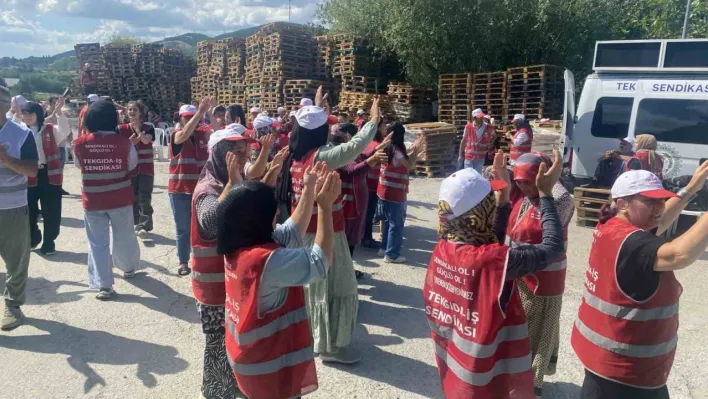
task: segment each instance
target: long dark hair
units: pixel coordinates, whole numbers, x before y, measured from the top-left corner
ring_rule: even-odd
[[[227,121],[226,125],[233,123],[236,123],[236,117],[240,118],[239,119],[239,123],[245,126],[247,120],[243,108],[239,105],[231,105],[226,108],[226,113],[229,113],[231,117],[231,120]]]
[[[393,132],[391,139],[391,143],[386,147],[385,152],[388,158],[388,162],[391,163],[393,162],[395,151],[397,149],[403,153],[406,160],[408,159],[407,150],[404,143],[405,129],[403,125],[397,122],[387,125],[387,132]]]
[[[42,130],[44,124],[45,118],[45,112],[41,105],[35,102],[27,102],[22,108],[22,112],[32,113],[36,115],[37,121],[37,126],[38,132]]]
[[[140,113],[140,122],[144,123],[145,122],[147,121],[149,109],[148,108],[141,100],[136,100],[138,101],[131,101],[128,103],[128,107],[132,104],[136,106],[136,107]]]
[[[273,222],[277,209],[274,188],[260,181],[246,181],[240,183],[231,190],[217,208],[218,221],[217,252],[221,255],[228,255],[239,249],[273,242]]]
[[[377,130],[375,135],[373,139],[373,141],[380,143],[384,140],[384,136],[381,132],[380,130],[381,126],[385,123],[383,118],[380,118],[379,124],[377,126]]]

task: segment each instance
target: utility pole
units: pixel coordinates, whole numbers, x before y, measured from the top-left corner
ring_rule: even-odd
[[[688,27],[690,16],[691,4],[692,0],[687,0],[686,10],[683,28],[682,38],[686,40],[688,32]]]

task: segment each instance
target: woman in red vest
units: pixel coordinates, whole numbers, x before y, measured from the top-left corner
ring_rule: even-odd
[[[511,248],[503,244],[511,208],[509,201],[509,178],[503,153],[499,150],[494,159],[493,173],[496,180],[488,181],[472,168],[466,168],[453,174],[441,183],[438,214],[440,221],[438,232],[440,240],[435,247],[429,263],[424,288],[425,311],[435,345],[435,354],[444,394],[448,398],[534,399],[532,366],[526,319],[516,285],[516,279],[543,269],[562,254],[564,249],[561,225],[552,196],[552,189],[562,172],[562,159],[559,152],[555,151],[555,162],[549,170],[544,163],[540,168],[536,180],[540,195],[543,241],[538,244]]]
[[[404,142],[405,128],[399,123],[394,123],[386,129],[392,132],[391,142],[384,150],[387,156],[385,164],[381,166],[377,195],[380,201],[384,217],[384,222],[382,226],[382,241],[378,256],[384,256],[385,263],[406,263],[406,258],[401,253],[405,215],[404,207],[408,188],[409,159]]]
[[[28,177],[28,188],[27,192],[29,208],[29,220],[31,232],[31,246],[34,250],[41,243],[43,244],[39,250],[42,255],[48,256],[56,254],[55,241],[60,232],[62,205],[63,166],[58,144],[65,140],[72,132],[67,119],[60,112],[55,113],[58,124],[45,123],[45,111],[39,103],[27,102],[22,108],[23,121],[32,132],[37,146],[39,170],[36,178]],[[40,208],[38,202],[42,209],[44,236],[39,230],[37,221]],[[63,98],[59,102],[59,110],[63,105]]]
[[[333,228],[333,206],[341,194],[341,182],[336,173],[328,173],[323,163],[305,169],[302,196],[291,217],[283,225],[276,225],[277,207],[273,188],[261,182],[247,181],[236,186],[219,205],[218,253],[226,257],[225,277],[226,301],[226,353],[240,390],[250,399],[284,399],[297,398],[315,391],[318,385],[303,285],[323,280],[333,257],[335,236]],[[302,239],[310,223],[312,209],[315,199],[318,210],[316,234],[312,246],[304,249]]]
[[[686,233],[669,241],[663,235],[698,191],[703,188],[708,177],[708,162],[704,162],[697,170],[688,185],[676,194],[664,190],[660,178],[645,170],[628,171],[620,176],[611,189],[612,203],[603,207],[601,220],[593,235],[593,243],[586,271],[584,293],[571,336],[571,345],[586,370],[580,397],[584,399],[618,398],[625,399],[659,399],[670,398],[666,383],[672,367],[677,345],[679,299],[683,288],[674,275],[674,271],[688,267],[702,255],[708,246],[708,214],[703,215]]]
[[[558,357],[560,325],[560,316],[567,264],[565,252],[562,257],[556,259],[544,270],[525,276],[517,281],[521,299],[528,321],[535,389],[536,395],[541,396],[542,392],[544,376],[554,374]],[[541,244],[544,232],[541,225],[540,193],[536,185],[536,178],[541,164],[551,167],[551,161],[545,154],[533,152],[521,155],[517,160],[513,170],[514,182],[523,195],[512,203],[512,210],[507,230],[507,243],[511,248],[531,244]],[[561,183],[557,182],[552,190],[552,196],[559,214],[567,247],[567,230],[575,209],[573,199]]]
[[[133,206],[133,219],[136,232],[139,238],[145,239],[153,228],[153,222],[152,218],[153,212],[151,201],[154,182],[154,161],[153,142],[155,134],[154,127],[146,122],[148,108],[140,101],[132,101],[128,103],[127,113],[131,123],[119,125],[118,132],[121,136],[129,138],[135,147],[138,155],[138,165],[136,169],[136,173],[132,178],[132,182],[135,198]]]
[[[648,171],[656,175],[659,179],[663,180],[663,168],[664,164],[662,156],[656,153],[657,147],[657,140],[653,135],[647,134],[642,134],[635,137],[635,153],[633,156],[634,159],[638,160],[641,165],[641,169]],[[627,165],[627,170],[630,170],[629,163]]]
[[[367,176],[368,197],[367,210],[365,217],[364,235],[361,246],[365,249],[378,251],[381,247],[380,243],[373,238],[373,228],[374,220],[379,199],[377,195],[378,186],[380,174],[380,167],[382,159],[380,162],[370,167]],[[386,125],[382,119],[379,123],[374,139],[368,145],[363,154],[369,158],[390,144],[390,137],[384,138],[386,133]]]

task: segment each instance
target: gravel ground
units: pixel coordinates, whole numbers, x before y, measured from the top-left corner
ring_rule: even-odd
[[[151,241],[142,243],[141,273],[131,281],[117,278],[115,287],[119,295],[115,301],[106,303],[97,300],[87,286],[87,245],[79,195],[64,198],[62,231],[57,242],[58,255],[50,258],[32,254],[26,306],[27,324],[13,331],[0,333],[0,357],[3,371],[0,375],[0,398],[197,398],[201,379],[203,337],[199,325],[188,279],[176,275],[177,266],[174,242],[174,228],[166,188],[167,163],[158,163],[154,200],[156,228]],[[409,265],[386,265],[371,252],[360,251],[354,255],[359,268],[368,274],[360,283],[360,311],[354,344],[362,356],[362,362],[354,366],[324,366],[317,360],[320,388],[311,398],[442,398],[427,326],[423,314],[421,289],[430,252],[436,240],[436,202],[440,179],[414,179],[411,186],[403,254],[409,258]],[[679,348],[669,382],[672,399],[708,398],[708,369],[704,361],[708,356],[708,301],[700,292],[700,286],[708,286],[707,261],[701,261],[678,274],[685,290],[682,298]],[[577,398],[584,371],[569,345],[570,328],[578,307],[593,230],[572,225],[570,232],[568,283],[562,312],[560,361],[557,375],[548,378],[544,398]],[[65,188],[72,193],[80,193],[78,171],[69,164],[65,174]],[[0,269],[0,280],[4,281],[4,264]]]

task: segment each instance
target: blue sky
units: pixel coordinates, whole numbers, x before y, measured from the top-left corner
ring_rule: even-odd
[[[72,49],[75,43],[99,42],[103,43],[115,34],[137,37],[146,41],[155,41],[166,37],[189,32],[197,32],[209,35],[215,35],[269,22],[288,20],[288,0],[42,0],[0,0],[0,56],[12,56],[20,58],[31,56],[52,55]],[[300,23],[311,22],[317,6],[317,0],[292,0],[291,21]]]

